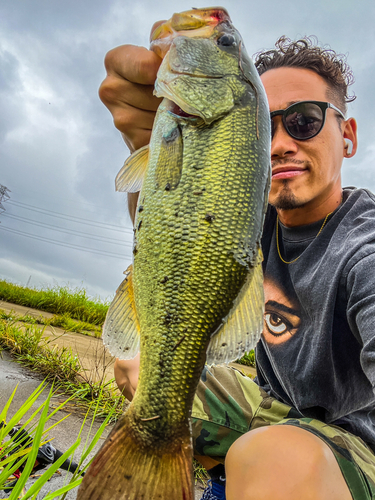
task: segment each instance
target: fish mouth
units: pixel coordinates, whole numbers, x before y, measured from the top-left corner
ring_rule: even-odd
[[[216,7],[204,9],[195,9],[172,15],[172,18],[156,27],[151,34],[150,40],[151,44],[151,49],[162,58],[166,55],[174,38],[182,35],[190,37],[199,37],[210,38],[215,28],[220,24],[224,22],[231,22],[228,12],[223,7]]]
[[[196,119],[200,118],[206,121],[204,116],[196,109],[192,106],[187,103],[176,93],[172,91],[170,84],[158,78],[155,86],[154,95],[166,98],[168,102],[167,108],[168,112],[179,118],[186,119]]]
[[[169,104],[168,112],[180,118],[191,119],[197,119],[201,118],[199,115],[186,112],[176,103],[172,101],[170,101],[170,106]]]

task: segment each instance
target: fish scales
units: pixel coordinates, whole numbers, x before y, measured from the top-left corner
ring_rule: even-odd
[[[262,309],[260,240],[269,184],[269,117],[266,99],[256,72],[246,56],[240,36],[231,25],[226,10],[198,9],[172,18],[177,33],[158,73],[156,93],[164,98],[158,110],[147,155],[141,149],[119,173],[118,180],[129,189],[129,170],[147,158],[147,167],[142,185],[135,224],[133,271],[124,281],[114,301],[113,312],[106,321],[108,332],[117,335],[116,326],[120,317],[118,304],[123,291],[126,298],[123,306],[140,331],[140,375],[137,390],[130,408],[114,429],[90,468],[79,491],[78,499],[153,500],[172,497],[178,500],[193,500],[191,465],[192,454],[189,421],[194,394],[204,365],[207,350],[212,359],[233,359],[249,342],[247,337],[261,324]],[[197,18],[197,33],[207,23],[206,38],[190,38],[193,34],[176,29],[176,24],[189,25]],[[223,34],[229,36],[222,48],[218,41]],[[128,309],[134,293],[135,313]],[[157,32],[161,40],[165,34],[162,26]],[[169,35],[172,27],[167,21],[165,31]],[[215,338],[220,345],[210,347]]]
[[[189,131],[186,139],[183,132],[184,151],[188,151],[183,166],[181,179],[177,188],[171,191],[160,188],[156,191],[152,167],[157,168],[158,152],[156,148],[150,160],[148,177],[141,193],[143,212],[136,218],[142,220],[142,227],[136,234],[138,252],[134,259],[136,294],[143,297],[144,305],[139,316],[141,329],[145,334],[141,344],[141,351],[146,353],[141,362],[140,390],[145,379],[149,390],[143,403],[139,402],[139,413],[167,414],[172,423],[174,413],[187,416],[195,390],[190,383],[185,394],[181,397],[181,388],[191,376],[201,369],[201,360],[196,355],[197,345],[208,343],[211,333],[228,312],[247,274],[246,268],[238,263],[233,254],[240,251],[243,234],[253,232],[256,218],[255,208],[248,202],[254,197],[254,184],[249,181],[249,173],[254,175],[255,169],[244,170],[243,166],[257,159],[251,147],[256,137],[255,112],[240,109],[223,118],[215,128]],[[159,352],[169,352],[184,334],[188,336],[166,360],[172,371],[171,377],[166,377],[165,370],[159,372],[153,368],[159,364]],[[199,158],[203,175],[197,180],[195,168],[190,165],[191,154]],[[161,237],[157,243],[150,238],[154,226],[159,229]],[[243,138],[244,122],[252,127],[252,132]],[[215,219],[211,222],[204,220],[207,213],[214,214]],[[169,277],[163,288],[159,285],[165,276]],[[193,192],[205,189],[198,199]],[[169,322],[165,321],[173,309],[173,314]],[[160,390],[166,399],[160,402]]]

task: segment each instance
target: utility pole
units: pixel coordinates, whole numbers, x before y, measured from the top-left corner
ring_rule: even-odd
[[[2,204],[3,201],[7,201],[10,197],[8,193],[10,190],[5,186],[1,184],[0,185],[0,214],[6,210]]]

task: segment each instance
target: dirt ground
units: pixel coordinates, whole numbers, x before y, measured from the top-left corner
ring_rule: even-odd
[[[68,347],[79,357],[84,370],[84,376],[90,379],[102,379],[102,376],[107,381],[113,378],[113,367],[114,359],[104,347],[101,339],[77,333],[66,332],[59,328],[46,326],[43,335],[59,347]],[[35,388],[40,384],[41,380],[38,375],[15,362],[9,354],[3,352],[0,356],[0,412],[14,389],[18,385],[16,395],[10,409],[9,416],[13,415]],[[72,414],[61,424],[53,429],[53,446],[64,451],[75,442],[83,421],[81,416]],[[48,318],[52,317],[52,314],[26,307],[0,301],[0,308],[8,312],[13,311],[20,315],[30,314],[36,317],[42,315]],[[42,500],[48,491],[54,491],[63,486],[66,474],[64,471],[61,475],[55,474],[38,496],[36,500]],[[252,368],[232,363],[230,364],[254,377],[256,371]],[[200,500],[204,486],[198,483],[195,489],[195,500]],[[30,413],[38,407],[47,394],[48,388],[43,395],[35,404]],[[85,424],[83,442],[89,434],[89,424]],[[67,415],[63,412],[57,412],[54,422]],[[68,494],[67,499],[72,500],[76,499],[76,490]],[[101,441],[94,450],[91,457],[97,452],[103,441]],[[77,457],[82,453],[83,445],[76,452]],[[0,498],[7,498],[4,494],[0,493]],[[105,432],[104,437],[109,433],[110,428]],[[94,425],[94,432],[98,426]],[[39,328],[45,328],[41,324]],[[19,323],[22,327],[23,323]]]
[[[64,347],[69,348],[79,357],[84,371],[83,375],[91,380],[101,380],[104,375],[105,382],[113,378],[113,366],[115,359],[103,345],[102,340],[95,337],[72,332],[67,332],[61,328],[41,325],[34,325],[44,330],[44,337],[48,338],[52,345],[56,345],[60,348]],[[25,315],[27,314],[36,318],[42,316],[48,318],[53,317],[53,314],[35,309],[1,301],[0,302],[0,309],[4,310],[9,314],[12,310],[18,315]],[[23,326],[26,324],[21,322],[18,325]]]
[[[106,382],[113,377],[113,366],[115,359],[103,345],[102,340],[97,338],[78,333],[66,332],[60,328],[48,326],[45,327],[44,336],[49,338],[54,346],[54,343],[60,347],[66,347],[71,348],[73,353],[77,354],[79,358],[87,376],[98,377],[102,378],[103,372]],[[8,312],[14,311],[19,315],[24,315],[28,314],[35,317],[43,316],[47,318],[53,317],[53,314],[27,307],[5,302],[0,300],[0,308]],[[254,377],[256,373],[254,368],[241,365],[237,363],[229,363],[233,366],[247,374]],[[44,328],[42,324],[39,328]],[[21,327],[24,324],[20,323]]]

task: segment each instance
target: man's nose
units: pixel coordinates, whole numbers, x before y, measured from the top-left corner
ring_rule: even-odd
[[[291,156],[297,153],[298,149],[298,145],[297,141],[290,136],[285,129],[282,120],[281,116],[277,116],[271,119],[273,122],[272,127],[273,135],[271,145],[271,159],[274,160],[283,157],[287,156]]]

